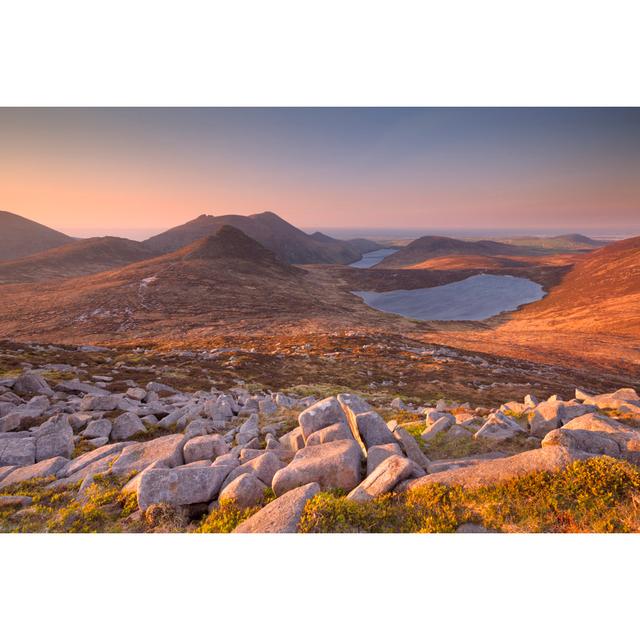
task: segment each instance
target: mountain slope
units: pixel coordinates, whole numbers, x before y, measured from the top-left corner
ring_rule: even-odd
[[[582,234],[565,234],[551,237],[525,236],[502,239],[501,242],[515,246],[519,246],[549,250],[566,251],[590,251],[605,246],[607,242],[595,240]]]
[[[346,264],[358,260],[362,254],[346,242],[334,239],[322,234],[318,237],[304,233],[272,212],[264,212],[248,216],[234,215],[215,216],[203,215],[182,225],[175,227],[144,241],[146,247],[158,253],[167,253],[178,249],[198,239],[215,233],[224,225],[235,227],[273,252],[283,261],[292,264],[331,263]]]
[[[103,271],[153,257],[154,253],[139,242],[127,239],[108,236],[74,241],[65,245],[22,258],[0,262],[0,284],[8,283],[29,282],[74,277]]]
[[[0,211],[0,260],[8,260],[30,255],[72,242],[74,239],[62,233],[18,215],[5,211]]]
[[[304,270],[282,262],[271,252],[235,228],[227,225],[218,230],[217,234],[199,240],[175,252],[139,262],[115,270],[78,278],[38,283],[1,286],[0,292],[6,304],[0,319],[0,333],[15,338],[53,339],[67,342],[149,340],[164,344],[187,337],[194,340],[210,335],[225,335],[236,331],[248,335],[257,330],[267,330],[277,321],[298,326],[319,314],[335,315],[335,310],[318,278]],[[341,300],[352,299],[348,292],[336,295]]]
[[[469,328],[462,331],[448,331],[438,334],[438,340],[450,344],[519,357],[544,360],[568,359],[573,362],[588,361],[619,368],[625,364],[640,364],[640,236],[610,244],[587,255],[577,262],[558,285],[552,288],[545,298],[507,316],[490,329]]]
[[[410,243],[393,254],[388,256],[374,267],[379,269],[390,268],[404,268],[419,264],[437,257],[458,255],[481,256],[518,256],[533,253],[527,248],[517,247],[489,240],[475,241],[467,241],[441,236],[423,236]]]

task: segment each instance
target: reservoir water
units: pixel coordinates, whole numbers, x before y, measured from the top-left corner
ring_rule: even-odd
[[[435,287],[409,290],[397,290],[384,292],[366,291],[353,291],[369,306],[382,311],[401,315],[408,318],[422,320],[485,320],[502,312],[513,310],[521,305],[542,299],[545,293],[541,285],[526,278],[482,274],[469,277],[461,281]]]
[[[363,254],[362,258],[358,261],[350,264],[349,266],[357,268],[368,268],[382,261],[387,256],[395,253],[398,249],[391,249],[381,249]]]

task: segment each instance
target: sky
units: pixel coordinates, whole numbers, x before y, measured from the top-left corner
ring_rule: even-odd
[[[108,108],[0,108],[0,208],[77,235],[101,235],[110,231],[139,238],[185,222],[201,214],[247,214],[271,210],[304,229],[486,229],[561,230],[626,229],[640,227],[640,109],[406,108],[197,108]]]

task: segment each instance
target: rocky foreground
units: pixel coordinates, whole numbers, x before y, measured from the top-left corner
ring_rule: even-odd
[[[440,399],[434,406],[415,406],[398,397],[384,406],[374,406],[360,394],[342,393],[321,399],[277,392],[256,392],[240,381],[230,388],[185,392],[155,380],[142,385],[128,379],[125,391],[110,391],[111,375],[48,381],[38,370],[26,368],[16,376],[0,379],[0,531],[221,531],[254,532],[425,530],[589,530],[588,523],[561,525],[568,512],[575,516],[575,504],[561,512],[554,498],[543,518],[547,525],[514,525],[509,500],[524,500],[533,511],[536,494],[567,480],[567,469],[582,483],[576,505],[602,485],[605,497],[611,494],[602,474],[615,474],[615,497],[604,506],[619,511],[617,500],[632,500],[631,511],[603,523],[602,529],[634,530],[638,522],[634,510],[640,449],[640,397],[631,387],[595,396],[578,390],[570,401],[553,396],[541,401],[530,395],[492,409]],[[569,495],[576,487],[566,485],[562,492]]]

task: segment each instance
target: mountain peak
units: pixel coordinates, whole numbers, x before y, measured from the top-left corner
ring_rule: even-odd
[[[254,261],[264,261],[275,262],[276,258],[273,253],[235,227],[228,225],[224,225],[213,234],[200,239],[185,247],[182,257],[186,260],[240,259]]]

